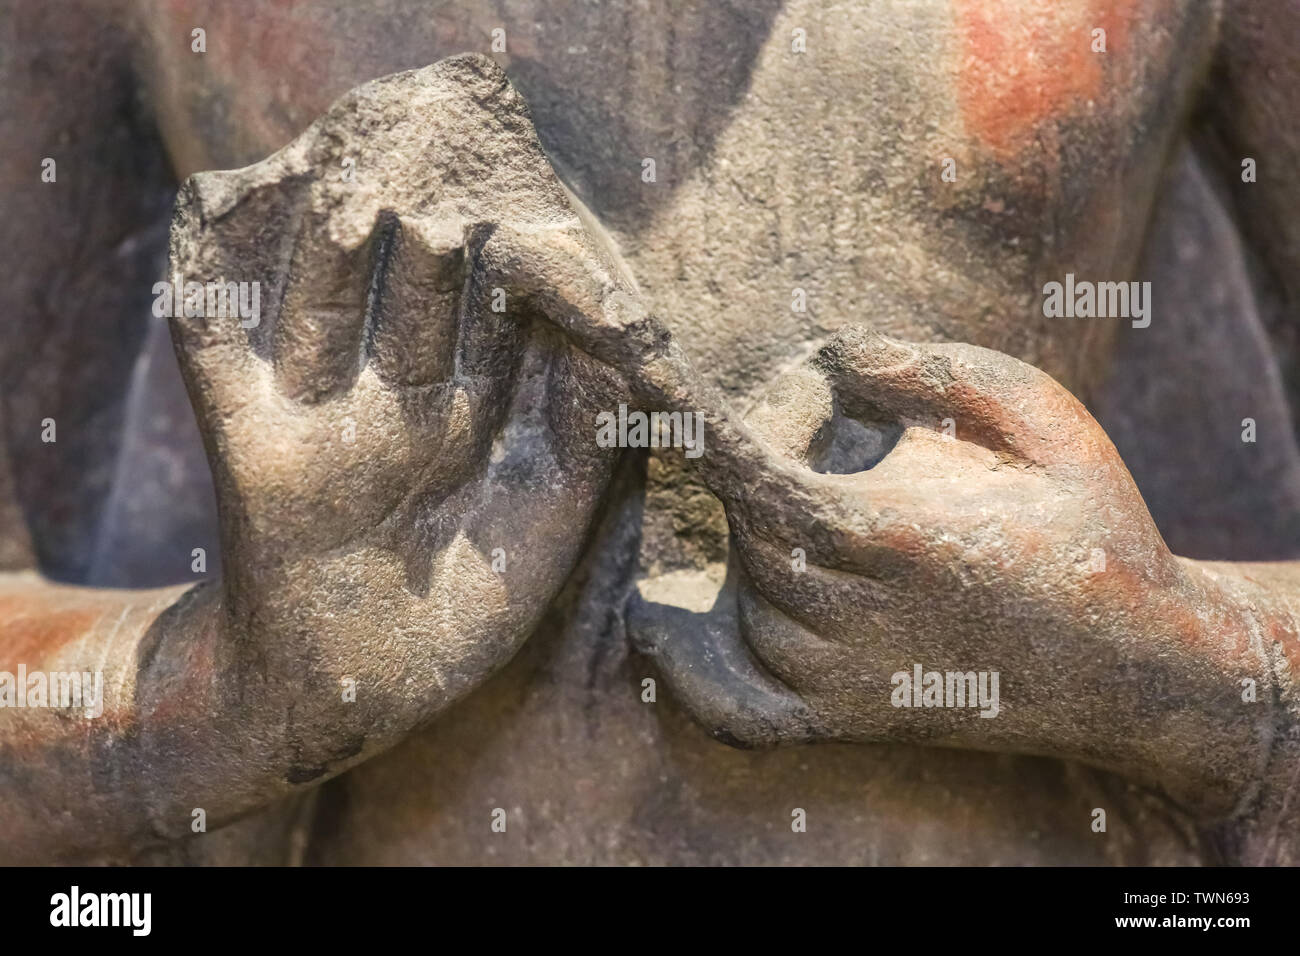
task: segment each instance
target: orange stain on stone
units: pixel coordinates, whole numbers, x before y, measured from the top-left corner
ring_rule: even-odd
[[[1142,0],[1060,0],[1056,2],[1024,0],[954,0],[960,45],[957,100],[967,129],[983,146],[1005,157],[1027,144],[1045,122],[1065,118],[1091,101],[1107,99],[1107,73],[1130,47],[1136,11]],[[1093,29],[1106,30],[1106,53],[1093,53]]]
[[[101,616],[101,611],[86,609],[53,610],[41,602],[17,597],[2,597],[0,601],[0,670],[13,672],[20,663],[32,668],[45,658],[48,653],[89,633]]]

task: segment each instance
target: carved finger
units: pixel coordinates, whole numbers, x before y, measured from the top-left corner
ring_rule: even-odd
[[[736,611],[736,575],[733,570],[709,613],[697,613],[681,608],[649,602],[634,590],[625,609],[629,637],[637,650],[653,659],[674,697],[714,738],[736,747],[755,748],[811,741],[825,736],[815,714],[799,696],[765,673],[741,638]]]
[[[781,376],[761,395],[757,404],[745,417],[745,424],[759,434],[775,451],[811,468],[829,438],[836,411],[834,394],[830,382],[820,370],[807,366],[800,367]]]
[[[292,254],[288,282],[273,334],[274,364],[281,389],[293,398],[316,403],[351,386],[363,363],[363,333],[374,280],[384,260],[385,218],[375,221],[369,234],[357,235],[340,229],[340,223],[325,212],[309,208],[302,216]]]
[[[955,436],[1032,463],[1051,464],[1078,460],[1080,439],[1087,439],[1089,430],[1080,425],[1091,420],[1083,406],[1046,374],[1007,355],[967,344],[917,344],[901,342],[860,326],[839,331],[818,355],[815,364],[828,376],[848,415],[861,419],[888,420],[938,430],[952,429]]]
[[[646,302],[620,273],[616,262],[566,229],[526,230],[501,226],[494,228],[481,253],[485,274],[502,276],[512,289],[529,300],[536,316],[547,322],[577,348],[616,371],[628,385],[630,408],[690,412],[703,422],[704,454],[690,462],[724,501],[782,499],[798,490],[801,468],[773,450],[734,414],[722,393],[699,374],[663,323],[648,308]]]
[[[453,376],[454,348],[462,292],[465,281],[465,255],[463,234],[458,222],[405,218],[385,212],[378,231],[377,265],[370,305],[368,358],[382,379],[397,385],[424,385],[446,381]]]
[[[526,334],[526,328],[534,313],[527,297],[519,294],[512,280],[511,264],[498,261],[487,249],[501,226],[478,223],[465,230],[465,278],[457,321],[455,356],[456,374],[463,378],[499,378],[511,373]]]
[[[255,355],[264,334],[263,316],[269,309],[275,270],[267,264],[275,261],[286,240],[275,226],[296,202],[296,183],[249,183],[241,173],[204,172],[190,177],[178,192],[171,227],[168,275],[162,290],[167,298],[155,303],[155,311],[167,315],[173,339],[192,399],[200,410],[214,407],[224,412],[246,399],[263,367]],[[208,288],[217,293],[209,300]]]

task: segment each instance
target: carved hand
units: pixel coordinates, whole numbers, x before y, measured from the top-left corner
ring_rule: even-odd
[[[31,663],[105,671],[104,716],[87,726],[52,711],[3,712],[0,746],[15,745],[31,759],[21,772],[0,773],[8,807],[0,832],[9,859],[47,859],[50,846],[114,854],[188,836],[197,809],[213,828],[337,773],[391,745],[489,678],[533,631],[577,561],[617,453],[596,443],[594,419],[627,392],[615,371],[572,346],[569,329],[626,346],[640,337],[611,311],[634,287],[555,178],[532,130],[526,107],[498,68],[483,57],[464,56],[367,84],[345,96],[286,149],[245,170],[196,174],[181,189],[171,233],[172,334],[215,477],[225,575],[211,584],[144,593],[62,588],[37,581],[0,579],[0,596],[12,601],[6,626],[36,626]],[[218,290],[244,283],[223,309]]]
[[[533,134],[524,105],[497,68],[479,57],[457,57],[421,71],[380,79],[349,94],[290,146],[256,167],[194,176],[181,191],[173,228],[172,281],[261,282],[262,321],[210,315],[172,318],[173,333],[215,475],[225,560],[212,673],[186,678],[220,683],[223,698],[247,700],[248,685],[282,690],[295,701],[281,746],[295,754],[289,782],[303,782],[336,770],[440,711],[509,659],[541,617],[576,562],[616,454],[596,446],[591,421],[622,390],[614,374],[572,347],[547,319],[552,288],[544,260],[557,247],[590,280],[621,287],[550,168]],[[356,701],[340,702],[351,683]]]
[[[1272,705],[1243,701],[1243,680],[1271,684],[1272,650],[1258,640],[1259,611],[1226,592],[1210,573],[1168,552],[1115,448],[1083,406],[1046,374],[1003,354],[965,345],[911,345],[857,328],[840,333],[808,363],[776,382],[741,426],[722,420],[697,467],[726,507],[733,547],[726,584],[708,615],[632,599],[628,623],[635,643],[657,658],[665,676],[697,718],[725,741],[752,746],[819,739],[912,742],[1077,758],[1159,784],[1211,816],[1236,810],[1256,793],[1276,714]],[[936,692],[913,684],[917,668],[942,675]],[[947,672],[976,678],[946,681]]]

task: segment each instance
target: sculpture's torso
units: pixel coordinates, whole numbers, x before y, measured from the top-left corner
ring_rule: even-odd
[[[1041,286],[1068,271],[1089,279],[1132,279],[1161,175],[1212,47],[1218,2],[953,0],[725,5],[545,3],[520,14],[513,4],[346,0],[303,7],[228,2],[151,4],[139,55],[176,173],[249,164],[289,141],[336,96],[359,82],[465,50],[490,51],[495,27],[506,31],[505,67],[531,105],[540,136],[559,173],[602,221],[699,366],[744,402],[749,392],[839,324],[868,321],[904,338],[969,340],[1023,357],[1085,395],[1102,380],[1115,324],[1044,319]],[[667,700],[643,704],[640,682],[651,666],[628,652],[614,617],[636,555],[636,480],[629,478],[611,495],[611,510],[569,592],[508,669],[424,733],[323,788],[308,827],[307,859],[331,862],[1069,862],[1194,860],[1200,852],[1192,832],[1163,801],[1107,776],[1051,761],[898,747],[827,746],[753,755],[714,744]],[[267,846],[254,820],[221,837],[238,858],[241,835]],[[1111,807],[1111,835],[1089,832],[1091,808]],[[508,833],[490,832],[492,808],[508,808]],[[790,833],[790,810],[808,810],[808,833]],[[206,29],[207,53],[190,51],[192,28]],[[1106,53],[1093,52],[1095,28],[1105,29]],[[796,288],[806,294],[806,312],[792,309]],[[644,181],[645,159],[654,159],[654,182]]]
[[[178,174],[250,164],[289,141],[335,97],[359,82],[465,50],[490,51],[494,28],[504,29],[508,52],[498,56],[531,105],[542,141],[563,177],[616,236],[642,284],[717,379],[740,391],[801,351],[809,338],[846,321],[871,321],[907,337],[959,339],[1002,349],[1039,365],[1073,388],[1087,384],[1105,353],[1099,325],[1065,328],[1042,317],[1042,283],[1065,273],[1120,280],[1132,272],[1161,170],[1212,50],[1219,5],[1211,0],[1077,0],[1043,5],[1001,0],[750,4],[713,10],[662,0],[647,4],[546,3],[519,13],[507,4],[382,2],[273,7],[246,3],[160,5],[144,49],[162,128]],[[204,25],[209,52],[199,55],[177,39]],[[791,311],[794,288],[807,292],[807,313]],[[645,159],[655,160],[655,183],[642,180]],[[1101,29],[1107,52],[1092,52]],[[957,181],[942,177],[947,159]]]

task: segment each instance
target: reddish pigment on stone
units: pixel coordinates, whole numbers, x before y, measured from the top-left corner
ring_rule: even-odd
[[[1109,94],[1107,76],[1114,73],[1115,61],[1129,49],[1136,10],[1142,0],[1088,0],[1081,2],[1029,2],[1025,0],[953,0],[960,41],[957,100],[967,130],[983,146],[1005,157],[1032,141],[1041,125],[1067,117],[1091,101],[1105,101]],[[1093,29],[1106,30],[1106,53],[1093,53]]]
[[[80,608],[62,609],[51,607],[48,603],[20,596],[0,597],[0,621],[4,622],[3,635],[0,639],[0,670],[14,671],[19,663],[33,667],[63,645],[88,635],[102,615],[101,610]]]

